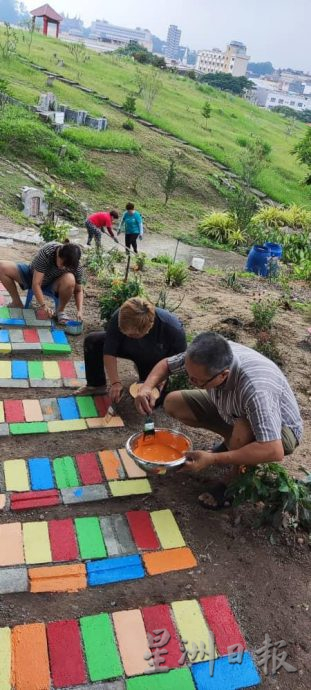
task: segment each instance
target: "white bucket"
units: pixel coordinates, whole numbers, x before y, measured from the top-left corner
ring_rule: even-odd
[[[195,269],[201,271],[204,269],[205,259],[206,258],[200,257],[193,257],[191,262],[191,266]]]

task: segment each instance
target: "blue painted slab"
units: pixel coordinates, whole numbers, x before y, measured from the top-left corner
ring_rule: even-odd
[[[28,365],[26,361],[12,361],[12,378],[15,379],[27,379],[28,377]]]
[[[133,556],[128,556],[117,558],[108,558],[103,560],[93,561],[86,564],[88,583],[90,586],[94,586],[122,581],[145,578],[145,572],[142,565],[141,557],[137,555]]]
[[[222,657],[215,660],[214,672],[211,678],[209,668],[209,662],[196,663],[192,665],[191,670],[196,686],[197,690],[239,690],[250,687],[260,685],[261,679],[258,673],[255,665],[249,652],[244,652],[242,663],[230,664],[228,656]]]
[[[75,398],[72,396],[68,397],[62,398],[57,398],[57,400],[61,415],[61,419],[65,420],[80,419],[80,415],[77,406]]]
[[[68,340],[65,333],[61,330],[53,329],[51,329],[51,333],[53,338],[53,342],[57,344],[68,344]]]
[[[32,490],[46,490],[55,488],[55,484],[52,472],[49,458],[45,457],[41,458],[33,458],[29,459],[28,463]]]
[[[78,379],[82,379],[86,378],[85,367],[85,366],[84,362],[80,361],[74,361],[74,365],[76,370],[77,376]]]
[[[9,336],[9,332],[6,330],[0,330],[0,343],[9,343],[10,341]]]
[[[4,319],[0,318],[0,325],[16,326],[20,325],[24,327],[25,323],[24,319],[13,319],[15,318]]]

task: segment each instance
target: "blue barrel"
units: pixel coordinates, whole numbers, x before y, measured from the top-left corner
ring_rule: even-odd
[[[267,242],[263,244],[266,248],[270,249],[271,255],[271,257],[279,260],[282,256],[283,250],[282,245],[272,242]]]
[[[271,252],[269,248],[265,246],[261,245],[254,245],[251,249],[248,255],[246,266],[246,271],[254,273],[263,277],[266,277],[269,273],[269,261],[271,258]]]

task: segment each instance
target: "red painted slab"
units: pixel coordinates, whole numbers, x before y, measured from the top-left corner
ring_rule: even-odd
[[[76,456],[76,461],[79,471],[83,486],[84,485],[101,484],[103,480],[97,461],[96,453],[86,453],[84,454],[80,454]]]
[[[95,396],[94,399],[95,405],[100,417],[104,417],[107,413],[108,409],[111,404],[111,399],[107,396]]]
[[[1,306],[5,305],[5,301],[6,301],[5,297],[2,295],[0,295],[0,306]]]
[[[159,666],[165,666],[171,669],[181,667],[178,663],[182,656],[182,651],[180,648],[180,638],[174,626],[170,613],[170,609],[168,605],[158,605],[150,607],[146,607],[141,610],[146,631],[148,633],[154,638],[153,630],[165,630],[169,633],[170,637],[169,641],[164,645],[159,648],[159,651],[166,649],[168,653],[163,655],[165,662]],[[151,649],[151,653],[156,650]],[[148,667],[148,663],[147,661],[146,667]]]
[[[130,529],[137,547],[143,550],[155,550],[161,548],[151,520],[150,515],[147,511],[130,511],[125,514],[129,523]]]
[[[76,540],[74,527],[72,519],[68,518],[69,519],[57,520],[53,520],[48,523],[50,542],[53,561],[73,561],[79,558],[78,550]]]
[[[25,343],[39,343],[40,341],[38,333],[36,329],[24,329],[23,332],[24,339]]]
[[[209,627],[215,636],[215,643],[220,655],[227,655],[229,646],[241,644],[245,650],[247,647],[246,642],[242,634],[231,609],[228,600],[224,595],[200,598],[200,604],[205,618]]]
[[[81,641],[78,623],[75,619],[74,620],[60,621],[47,624],[47,635],[51,668],[51,672],[54,688],[62,688],[86,683],[87,679],[82,650]]]
[[[43,309],[39,309],[37,310],[36,311],[36,318],[39,320],[49,320],[50,316],[49,318],[47,311]]]
[[[60,360],[62,361],[58,361],[59,369],[60,367],[61,377],[64,378],[77,378],[77,374],[76,370],[72,361]]]
[[[11,510],[25,510],[33,508],[43,507],[48,506],[52,506],[60,504],[60,495],[59,491],[55,490],[48,490],[44,491],[33,491],[17,493],[13,493],[11,496]]]
[[[4,405],[5,421],[8,423],[17,423],[25,421],[24,410],[23,405],[21,400],[5,400]]]

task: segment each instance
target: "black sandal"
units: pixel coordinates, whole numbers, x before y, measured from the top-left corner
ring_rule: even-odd
[[[216,511],[221,509],[226,508],[231,506],[233,501],[232,497],[228,497],[226,496],[228,485],[221,481],[213,482],[207,483],[206,490],[201,496],[208,494],[211,497],[216,501],[216,505],[210,505],[207,503],[199,496],[199,502],[202,507],[208,510]]]

